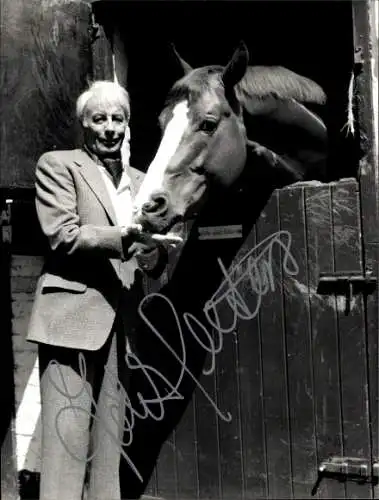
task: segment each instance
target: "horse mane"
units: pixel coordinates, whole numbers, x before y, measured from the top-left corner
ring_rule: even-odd
[[[242,80],[235,87],[238,99],[243,103],[253,100],[265,99],[270,93],[282,99],[293,99],[304,104],[315,104],[322,105],[326,103],[326,95],[322,88],[315,82],[284,67],[278,66],[249,66]]]
[[[242,80],[234,87],[236,100],[232,99],[232,107],[237,114],[239,110],[238,103],[252,114],[256,106],[261,107],[266,98],[274,96],[280,99],[289,100],[293,99],[304,104],[324,105],[326,101],[326,96],[324,91],[317,83],[282,66],[249,66]],[[215,75],[221,75],[224,66],[213,65],[197,68],[185,75],[174,84],[167,96],[164,107],[168,109],[184,99],[188,100],[190,103],[194,102],[206,91],[214,88],[214,78],[209,78]]]
[[[258,144],[258,148],[252,148],[256,152],[265,147],[267,163],[279,161],[287,173],[292,173],[297,171],[306,178],[309,172],[322,176],[324,172],[328,151],[327,141],[328,135],[325,123],[319,115],[321,106],[325,105],[327,100],[325,92],[317,83],[286,68],[279,66],[249,66],[243,78],[235,87],[235,92],[238,100],[244,109],[244,120],[247,136],[252,144]],[[294,180],[300,180],[295,175]]]

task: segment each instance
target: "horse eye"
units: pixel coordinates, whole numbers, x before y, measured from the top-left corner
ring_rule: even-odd
[[[202,165],[198,166],[191,166],[190,169],[193,172],[199,175],[203,175],[206,174],[206,170],[204,166]]]
[[[215,120],[211,120],[207,119],[208,120],[204,120],[200,125],[199,130],[200,130],[208,134],[212,134],[217,128],[218,124]]]

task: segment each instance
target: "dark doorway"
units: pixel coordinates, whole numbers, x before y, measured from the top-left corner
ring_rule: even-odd
[[[328,180],[333,180],[343,177],[356,176],[359,151],[355,140],[343,127],[347,122],[348,92],[353,64],[352,13],[351,2],[317,1],[255,1],[251,2],[219,1],[168,1],[162,2],[147,1],[99,2],[112,25],[117,23],[124,40],[128,69],[128,83],[132,104],[132,161],[134,166],[145,171],[155,152],[160,135],[157,119],[166,95],[173,82],[182,75],[170,47],[173,42],[182,57],[194,67],[211,64],[226,64],[240,40],[244,40],[250,50],[250,65],[281,65],[313,79],[323,87],[328,97],[328,111],[324,118],[329,126],[331,147]]]

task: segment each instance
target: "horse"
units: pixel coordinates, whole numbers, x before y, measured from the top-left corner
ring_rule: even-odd
[[[326,96],[322,88],[315,82],[284,67],[278,66],[249,66],[249,53],[245,44],[241,42],[225,67],[214,65],[194,69],[173,49],[184,74],[169,91],[164,108],[159,117],[159,121],[162,131],[162,139],[155,156],[149,167],[134,204],[134,221],[142,225],[145,230],[163,234],[181,227],[180,223],[197,216],[207,202],[212,204],[212,193],[217,192],[227,195],[238,183],[253,183],[252,189],[261,189],[262,182],[268,183],[271,190],[299,181],[324,179],[328,150],[327,129],[321,117],[322,110],[326,103]]]
[[[239,219],[247,235],[274,188],[310,178],[322,177],[327,147],[326,127],[314,111],[325,104],[325,93],[316,83],[281,67],[248,67],[248,49],[242,42],[226,66],[210,66],[193,69],[174,51],[185,76],[174,84],[168,95],[165,106],[159,118],[163,134],[161,143],[135,198],[134,218],[147,231],[163,234],[180,233],[182,222],[193,221],[191,230],[167,282],[159,290],[159,294],[171,301],[178,317],[195,317],[205,326],[204,306],[223,276],[215,255],[220,257],[227,270],[242,242],[238,239],[224,240],[223,246],[211,241],[199,241],[196,236],[196,226],[222,218],[222,222]],[[169,389],[166,381],[178,390],[178,397],[164,403],[164,418],[139,420],[134,423],[132,443],[127,430],[124,436],[125,450],[142,477],[138,479],[125,460],[120,461],[120,485],[129,498],[138,498],[143,494],[165,441],[181,420],[201,376],[207,353],[203,346],[210,341],[199,326],[194,334],[184,320],[180,322],[180,335],[177,322],[166,302],[151,294],[142,298],[144,319],[140,320],[129,340],[142,365],[154,371],[154,389],[143,370],[132,370],[128,392],[130,405],[145,414],[141,400],[156,401],[158,394],[166,394]],[[181,376],[181,365],[172,353],[185,360],[186,367],[193,376]],[[165,343],[170,346],[170,352],[156,333],[161,333]]]

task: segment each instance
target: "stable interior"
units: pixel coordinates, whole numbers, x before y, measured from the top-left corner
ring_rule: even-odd
[[[329,130],[330,148],[328,181],[357,176],[359,157],[359,144],[357,139],[347,132],[349,83],[354,66],[354,51],[352,25],[352,2],[280,1],[196,1],[131,1],[101,2],[95,3],[97,15],[119,31],[122,42],[123,57],[116,60],[116,64],[125,65],[126,83],[131,96],[132,114],[131,164],[144,172],[153,157],[160,139],[160,131],[157,118],[163,106],[166,94],[172,85],[181,75],[170,45],[174,43],[181,56],[193,67],[212,64],[226,64],[240,40],[244,40],[249,49],[251,65],[281,65],[312,79],[322,86],[329,98],[325,118]]]

